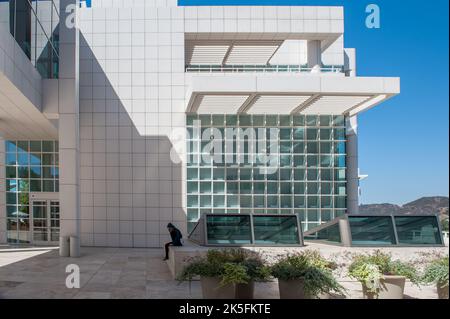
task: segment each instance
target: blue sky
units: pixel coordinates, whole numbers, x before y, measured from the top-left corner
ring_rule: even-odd
[[[449,50],[449,0],[422,1],[416,0],[314,0],[180,0],[179,5],[343,5],[345,9],[345,47],[357,48],[357,70],[359,76],[401,76],[401,94],[379,106],[364,113],[359,118],[359,164],[362,174],[368,174],[369,178],[361,182],[362,192],[361,203],[388,203],[403,204],[423,196],[448,195],[449,189],[449,140],[448,136],[449,100],[449,62],[448,58]],[[366,29],[365,24],[366,15],[365,8],[370,3],[378,4],[381,11],[381,29]]]

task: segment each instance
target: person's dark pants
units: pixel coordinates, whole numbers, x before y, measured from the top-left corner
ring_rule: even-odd
[[[177,245],[174,245],[173,242],[168,242],[170,243],[166,243],[165,246],[165,258],[168,259],[169,259],[169,255],[168,257],[169,251],[169,246],[181,246],[181,244]]]

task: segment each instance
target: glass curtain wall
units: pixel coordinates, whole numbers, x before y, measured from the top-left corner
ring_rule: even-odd
[[[187,120],[188,137],[187,142],[188,157],[187,162],[187,212],[189,229],[193,228],[201,214],[209,213],[218,214],[298,214],[305,231],[346,213],[346,144],[345,121],[343,116],[285,115],[188,115]],[[273,174],[263,173],[261,167],[267,164],[248,160],[254,151],[251,138],[266,141],[267,151],[278,159],[278,166]],[[202,158],[205,148],[212,140],[222,143],[223,157],[230,156],[235,160],[242,154],[245,161],[231,163],[225,159],[221,163],[214,160],[206,161]],[[245,136],[242,141],[238,138],[227,138],[226,129],[245,129],[251,128],[257,133],[252,137]],[[202,139],[204,131],[212,128],[220,133],[221,138]],[[201,134],[195,134],[199,122]],[[274,137],[268,132],[275,132]]]
[[[43,78],[57,78],[59,73],[59,0],[0,0],[0,25],[9,30],[11,34]]]
[[[59,192],[59,172],[58,141],[6,141],[6,190],[7,232],[8,242],[15,243],[26,243],[30,241],[30,192]]]

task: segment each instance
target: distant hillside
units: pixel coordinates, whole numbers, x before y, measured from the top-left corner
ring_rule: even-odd
[[[449,217],[449,197],[442,197],[436,196],[434,197],[424,197],[414,201],[401,206],[386,203],[384,204],[377,204],[361,205],[358,211],[362,214],[390,214],[394,213],[415,214],[434,214],[439,213],[442,219]]]

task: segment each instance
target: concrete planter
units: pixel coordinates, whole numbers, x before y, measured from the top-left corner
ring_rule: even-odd
[[[437,288],[438,298],[441,299],[449,299],[449,285],[445,286],[446,287],[441,287],[440,283],[439,285],[438,283]]]
[[[384,276],[384,278],[380,280],[381,287],[378,295],[375,294],[368,291],[367,287],[363,283],[363,293],[364,299],[403,299],[404,293],[404,289],[406,281],[406,277],[402,276]]]
[[[221,286],[220,283],[221,279],[217,277],[201,277],[201,281],[202,293],[204,299],[235,299],[235,285],[229,285]]]
[[[280,299],[312,299],[312,298],[306,295],[304,289],[304,279],[288,280],[287,281],[279,279],[278,281],[279,287]]]
[[[248,282],[250,283],[244,284],[237,284],[235,293],[236,299],[253,299],[254,297],[254,285],[255,285],[253,281]]]

